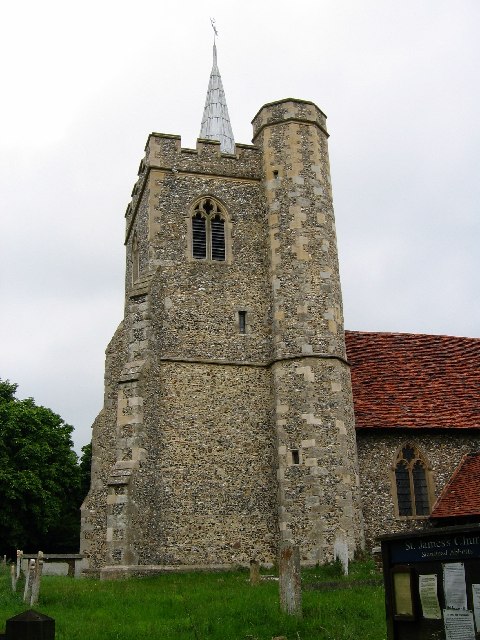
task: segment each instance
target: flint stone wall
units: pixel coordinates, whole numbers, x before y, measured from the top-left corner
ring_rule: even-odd
[[[400,448],[408,442],[418,446],[431,470],[435,500],[436,499],[465,454],[479,449],[478,434],[440,430],[418,430],[399,431],[357,430],[357,447],[359,463],[366,542],[369,548],[376,546],[378,536],[383,534],[414,530],[431,526],[428,517],[411,518],[395,516],[394,501],[394,479],[393,470],[396,457]]]
[[[238,144],[236,155],[221,154],[218,142],[199,141],[196,150],[181,149],[179,136],[150,135],[126,216],[126,284],[125,317],[117,338],[118,354],[107,359],[105,407],[96,422],[92,489],[84,506],[83,543],[93,569],[108,565],[187,565],[248,564],[252,557],[266,563],[274,562],[280,538],[302,545],[304,561],[311,564],[332,558],[336,534],[343,531],[351,554],[363,543],[350,378],[345,356],[342,309],[324,114],[312,103],[290,100],[265,106],[253,123],[259,147]],[[215,198],[226,215],[226,261],[193,260],[190,231],[193,207],[199,198]],[[246,332],[240,331],[237,312],[246,310]],[[299,462],[292,464],[291,449],[297,449]]]
[[[144,417],[147,455],[134,477],[133,499],[140,508],[130,524],[137,533],[135,541],[139,564],[178,565],[247,564],[253,556],[263,562],[273,562],[276,552],[277,525],[274,447],[271,423],[271,401],[270,374],[267,369],[259,367],[158,362],[144,396],[145,413]]]

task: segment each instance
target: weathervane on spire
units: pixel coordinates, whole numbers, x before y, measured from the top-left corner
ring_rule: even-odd
[[[214,31],[214,43],[215,41],[215,37],[218,36],[218,32],[216,27],[215,24],[215,20],[214,18],[210,18],[211,25]]]
[[[210,18],[211,25],[214,32],[213,55],[213,61],[207,93],[199,138],[219,141],[221,152],[229,154],[235,154],[235,144],[227,107],[224,91],[220,74],[217,64],[216,38],[218,34],[214,18]]]

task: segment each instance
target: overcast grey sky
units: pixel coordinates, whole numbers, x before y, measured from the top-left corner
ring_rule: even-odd
[[[215,17],[218,29],[218,58],[236,142],[251,142],[251,119],[264,103],[290,96],[314,101],[328,116],[331,167],[343,287],[345,322],[347,329],[480,336],[479,280],[480,127],[478,123],[480,83],[480,2],[476,0],[289,0],[185,0],[174,3],[149,0],[85,0],[80,4],[67,0],[26,0],[1,4],[0,186],[2,197],[1,256],[0,377],[19,383],[18,397],[33,396],[38,403],[50,407],[75,427],[76,450],[90,440],[90,425],[102,405],[104,350],[123,314],[124,215],[148,133],[155,131],[182,135],[182,146],[193,147],[199,131],[211,65],[213,35],[208,18]]]

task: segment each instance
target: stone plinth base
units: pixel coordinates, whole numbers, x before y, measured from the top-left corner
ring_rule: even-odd
[[[168,566],[164,565],[132,565],[128,566],[124,565],[109,566],[105,567],[100,570],[100,580],[112,580],[123,579],[133,577],[144,577],[156,575],[176,573],[199,572],[218,572],[227,571],[235,569],[238,565],[219,564],[217,565],[172,565]]]

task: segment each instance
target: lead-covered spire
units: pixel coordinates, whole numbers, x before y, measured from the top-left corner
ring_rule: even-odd
[[[216,45],[214,41],[213,50],[213,64],[210,76],[201,127],[200,138],[216,140],[220,142],[220,148],[222,152],[233,154],[235,151],[235,144],[226,102],[225,95],[219,70],[217,64],[217,56]]]

